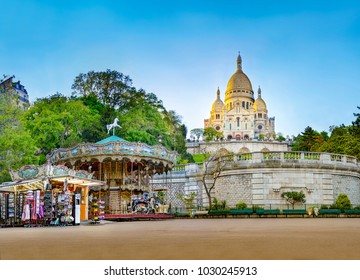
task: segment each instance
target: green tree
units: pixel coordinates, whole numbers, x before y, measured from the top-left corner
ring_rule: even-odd
[[[73,95],[78,96],[95,96],[104,104],[110,107],[116,108],[124,105],[127,93],[131,87],[132,81],[129,76],[123,74],[114,70],[107,69],[106,71],[94,72],[96,71],[90,71],[85,74],[82,73],[75,77],[72,87]]]
[[[195,206],[194,200],[196,199],[197,195],[197,193],[195,192],[191,192],[191,193],[183,195],[184,194],[178,194],[178,198],[185,203],[186,208],[189,209],[193,209]]]
[[[21,166],[29,164],[38,164],[38,158],[35,154],[38,149],[33,139],[28,131],[24,127],[21,121],[21,118],[24,112],[16,106],[16,103],[12,94],[5,93],[0,95],[0,183],[6,181],[10,181],[11,179],[8,169],[12,169],[15,170],[20,168]]]
[[[350,131],[354,137],[360,138],[360,113],[356,113],[352,114],[356,117],[355,121],[352,122],[352,126],[350,130]],[[358,105],[357,108],[358,109],[360,110],[360,108]]]
[[[220,149],[217,153],[211,154],[205,148],[201,151],[203,156],[204,161],[202,170],[200,174],[200,181],[201,181],[206,194],[207,195],[209,208],[211,208],[213,201],[212,197],[212,193],[217,181],[220,177],[222,173],[225,169],[228,162],[222,157],[221,151]]]
[[[26,111],[23,118],[25,127],[29,130],[37,146],[41,148],[42,162],[44,162],[46,154],[50,152],[53,149],[64,147],[69,147],[84,141],[82,134],[87,128],[88,132],[94,126],[99,126],[100,116],[94,113],[79,100],[70,99],[58,93],[49,97],[38,99],[30,109]]]
[[[351,204],[350,200],[346,194],[339,194],[337,199],[335,203],[335,207],[338,209],[342,210],[347,209],[351,209]]]
[[[307,126],[304,131],[296,137],[296,140],[294,144],[293,142],[293,146],[292,149],[298,151],[311,151],[313,146],[314,146],[318,139],[317,136],[319,136],[319,133],[311,128],[310,126]]]
[[[220,139],[224,137],[222,132],[217,131],[215,128],[211,127],[206,127],[203,132],[203,136],[205,137],[205,141],[209,141],[216,140]]]
[[[201,136],[202,138],[204,131],[204,129],[200,128],[195,128],[191,130],[190,133],[190,137],[194,140],[200,141],[199,140]]]
[[[302,191],[298,192],[294,191],[290,191],[288,192],[283,192],[281,195],[281,197],[286,199],[287,202],[291,204],[293,209],[296,203],[304,203],[306,202],[305,195]]]

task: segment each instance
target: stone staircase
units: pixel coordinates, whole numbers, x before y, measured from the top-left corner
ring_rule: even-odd
[[[109,213],[112,214],[120,214],[121,212],[121,193],[120,189],[116,189],[114,190],[110,190],[109,203]]]

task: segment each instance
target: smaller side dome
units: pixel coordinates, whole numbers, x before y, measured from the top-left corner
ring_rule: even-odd
[[[258,91],[258,96],[254,103],[253,108],[254,108],[254,112],[267,112],[267,107],[265,101],[262,99],[261,94],[261,90],[260,85]]]
[[[220,98],[220,91],[218,87],[217,92],[217,97],[215,101],[214,101],[212,105],[212,109],[213,113],[215,111],[220,111],[224,109],[225,107],[224,103],[223,102]]]

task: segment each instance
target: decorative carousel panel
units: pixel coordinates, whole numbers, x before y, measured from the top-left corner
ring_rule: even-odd
[[[68,175],[69,173],[69,169],[65,166],[54,166],[53,169],[53,175],[56,176]]]
[[[75,148],[71,150],[71,155],[74,156],[81,154],[81,149],[77,148]]]
[[[92,174],[86,171],[83,170],[79,170],[75,172],[75,176],[76,176],[80,178],[86,178],[90,179],[92,178]]]
[[[59,151],[59,159],[64,159],[68,157],[67,151]]]
[[[155,151],[156,153],[156,148],[151,148],[147,146],[143,146],[141,150],[140,149],[140,153],[141,155],[150,156],[154,156],[156,155]]]
[[[98,147],[96,146],[91,145],[87,145],[86,148],[86,153],[89,154],[98,154]]]
[[[111,144],[109,144],[103,147],[103,149],[104,153],[106,154],[110,154],[114,153],[114,146]]]
[[[130,145],[121,145],[119,151],[121,152],[119,153],[128,154],[134,154],[135,152],[135,147]]]
[[[39,168],[35,166],[31,166],[29,165],[21,168],[18,172],[19,177],[23,179],[35,178],[39,173]]]

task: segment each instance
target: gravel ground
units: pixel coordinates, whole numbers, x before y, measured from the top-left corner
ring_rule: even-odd
[[[360,218],[317,218],[312,219],[294,218],[278,218],[246,219],[178,219],[153,221],[111,222],[105,221],[98,225],[92,225],[84,223],[79,226],[59,227],[13,228],[0,228],[0,260],[7,260],[226,260],[360,260]]]

